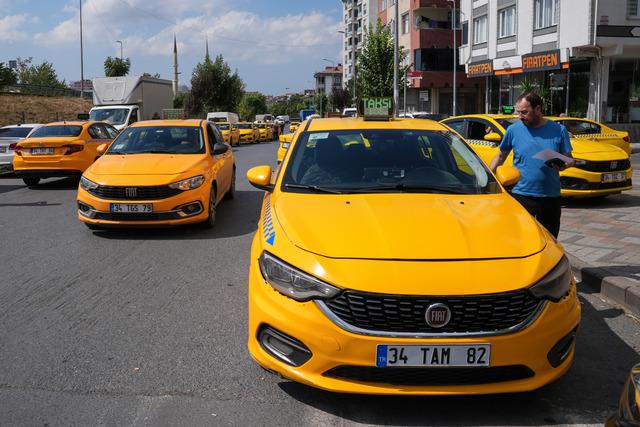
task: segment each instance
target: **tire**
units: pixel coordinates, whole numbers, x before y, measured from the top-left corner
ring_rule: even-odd
[[[232,173],[232,178],[231,185],[225,196],[224,195],[225,200],[233,200],[235,197],[236,176],[236,174],[235,167]]]
[[[24,178],[23,179],[24,183],[29,187],[33,187],[36,186],[40,182],[40,178],[38,177],[26,177]]]
[[[216,202],[216,191],[212,184],[208,208],[208,215],[206,219],[201,223],[202,227],[208,229],[214,227],[216,220],[217,213]]]

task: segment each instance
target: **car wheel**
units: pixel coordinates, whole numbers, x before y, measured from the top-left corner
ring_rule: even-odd
[[[232,173],[232,177],[231,184],[229,189],[225,195],[225,199],[228,200],[233,200],[235,196],[236,177],[236,173],[235,168]]]
[[[40,178],[36,177],[25,177],[27,178],[23,178],[24,183],[29,187],[37,186],[40,181]]]
[[[212,186],[208,207],[208,214],[207,218],[203,221],[201,225],[205,228],[212,228],[215,224],[217,212],[216,205],[216,191],[212,184]]]

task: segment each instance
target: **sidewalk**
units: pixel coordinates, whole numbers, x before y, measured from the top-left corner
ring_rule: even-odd
[[[580,200],[568,201],[563,204],[561,227],[559,238],[569,256],[576,275],[581,281],[583,286],[587,286],[611,300],[624,306],[636,316],[640,315],[640,171],[633,171],[634,189],[621,194],[610,196],[602,200]]]

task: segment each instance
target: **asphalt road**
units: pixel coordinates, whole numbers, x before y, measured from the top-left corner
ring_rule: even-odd
[[[583,316],[575,364],[568,374],[557,382],[535,392],[513,395],[469,397],[376,397],[333,394],[298,385],[261,370],[246,352],[246,283],[250,242],[256,227],[262,193],[250,187],[244,175],[249,166],[275,163],[276,143],[236,147],[238,170],[237,199],[223,204],[218,211],[218,223],[212,231],[190,228],[91,232],[75,218],[75,180],[47,180],[36,189],[27,189],[18,179],[0,179],[0,260],[0,425],[342,425],[359,424],[386,425],[600,425],[616,407],[621,388],[630,367],[640,361],[640,323],[593,295],[582,292]]]

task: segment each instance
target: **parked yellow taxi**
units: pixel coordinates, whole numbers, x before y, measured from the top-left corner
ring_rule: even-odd
[[[291,121],[289,125],[289,129],[291,133],[295,133],[299,126],[300,126],[300,122],[298,121]]]
[[[619,193],[632,188],[632,170],[629,155],[622,149],[607,143],[595,142],[572,137],[571,142],[573,150],[573,156],[576,160],[576,166],[560,172],[561,190],[561,197],[596,197]],[[511,115],[497,115],[480,114],[452,117],[441,121],[463,136],[473,149],[488,164],[498,152],[498,147],[507,127],[519,119]],[[507,164],[512,164],[512,153],[507,160]]]
[[[572,137],[578,140],[585,140],[590,142],[603,143],[614,145],[624,150],[627,154],[631,154],[631,150],[629,134],[627,131],[621,131],[613,129],[601,123],[587,119],[566,117],[546,117],[557,122],[563,124]]]
[[[217,207],[223,198],[232,199],[235,191],[235,166],[233,152],[225,142],[214,124],[203,120],[139,121],[123,130],[108,148],[104,144],[99,151],[107,150],[100,159],[85,171],[81,178],[77,196],[78,218],[91,229],[113,226],[170,225],[197,223],[210,227],[215,224]]]
[[[389,99],[364,99],[361,118],[312,119],[293,141],[277,175],[267,166],[256,166],[246,173],[251,184],[265,191],[259,224],[251,248],[248,297],[249,301],[248,349],[257,364],[297,382],[336,392],[383,394],[474,394],[516,392],[536,389],[562,376],[572,364],[581,311],[570,266],[561,245],[502,188],[518,181],[520,173],[510,165],[498,168],[497,179],[459,136],[438,122],[416,119],[387,119],[391,104]]]
[[[239,137],[239,141],[242,143],[260,143],[260,138],[259,131],[253,123],[247,122],[240,122],[234,125],[239,129],[240,134]]]
[[[79,176],[99,157],[98,147],[102,144],[111,142],[118,132],[112,125],[103,122],[87,121],[71,121],[50,123],[34,131],[29,137],[16,145],[13,166],[16,175],[22,179],[29,187],[37,185],[42,178],[56,177]]]
[[[288,134],[284,134],[280,135],[279,140],[279,145],[277,153],[277,163],[279,164],[283,161],[287,151],[290,146],[294,136],[295,135],[290,133]]]
[[[269,141],[273,139],[273,131],[272,127],[270,123],[260,122],[256,122],[255,125],[259,132],[259,140],[262,141]]]
[[[216,122],[215,124],[219,130],[224,140],[224,142],[232,146],[239,144],[240,132],[235,125],[227,122]]]

